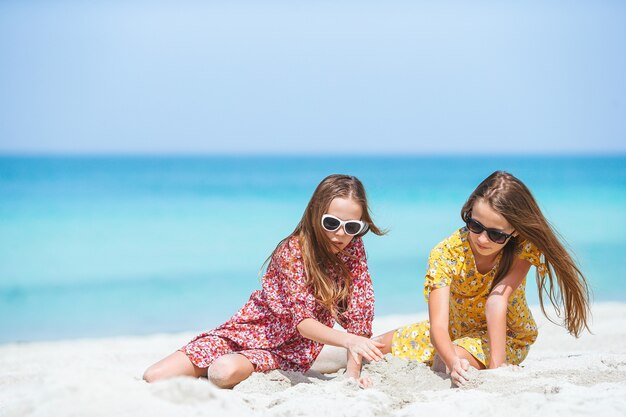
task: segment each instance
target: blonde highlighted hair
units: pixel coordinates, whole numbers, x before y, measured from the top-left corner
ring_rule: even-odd
[[[494,279],[493,286],[503,279],[510,269],[516,254],[520,252],[522,244],[527,241],[535,245],[543,254],[545,268],[537,271],[536,279],[542,313],[547,316],[544,306],[544,293],[547,294],[559,317],[563,314],[564,325],[572,335],[578,337],[584,328],[589,330],[588,322],[590,313],[589,298],[589,289],[586,279],[574,260],[559,239],[558,235],[543,214],[529,189],[517,178],[507,172],[496,171],[480,183],[465,203],[461,211],[461,216],[465,222],[477,200],[481,200],[487,203],[497,212],[502,215],[515,230],[518,235],[512,238],[505,244],[500,262]]]

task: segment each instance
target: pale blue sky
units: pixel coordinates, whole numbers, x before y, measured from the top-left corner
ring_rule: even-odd
[[[324,1],[171,1],[20,1],[0,1],[0,153],[322,153],[626,153],[626,2],[622,1]]]

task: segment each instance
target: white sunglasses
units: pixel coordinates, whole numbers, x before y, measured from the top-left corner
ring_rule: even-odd
[[[323,227],[326,231],[333,232],[337,231],[341,227],[343,227],[346,234],[352,236],[356,235],[364,231],[368,227],[366,223],[360,220],[346,220],[344,221],[332,215],[328,214],[323,214],[321,222]]]

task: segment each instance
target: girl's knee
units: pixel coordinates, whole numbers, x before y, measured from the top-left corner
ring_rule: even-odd
[[[151,383],[163,379],[167,378],[166,377],[165,373],[163,372],[163,368],[157,364],[151,366],[147,369],[146,370],[143,375],[143,378],[146,382]]]
[[[232,357],[228,355],[217,358],[209,368],[207,374],[208,378],[212,383],[221,388],[231,388],[248,377],[254,370],[253,365],[245,358],[241,359]]]
[[[208,369],[208,379],[215,385],[221,388],[229,388],[232,380],[236,373],[234,368],[232,365],[224,364],[214,364]]]

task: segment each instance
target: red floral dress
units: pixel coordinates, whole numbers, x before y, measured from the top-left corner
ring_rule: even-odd
[[[298,237],[291,237],[279,247],[272,257],[262,281],[262,289],[253,292],[248,302],[227,322],[213,330],[201,334],[181,349],[195,365],[201,368],[208,368],[215,359],[227,353],[238,353],[247,357],[259,372],[279,369],[306,372],[319,354],[324,345],[301,336],[296,327],[303,319],[312,318],[330,327],[336,322],[327,309],[319,304],[306,284],[304,266]],[[352,277],[351,293],[347,310],[338,317],[338,323],[350,333],[371,338],[374,313],[374,296],[362,239],[356,236],[339,256],[347,265]]]

